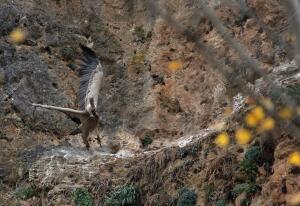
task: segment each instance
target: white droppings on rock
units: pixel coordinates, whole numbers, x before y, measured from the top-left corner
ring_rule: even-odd
[[[194,136],[191,136],[187,137],[183,137],[179,139],[178,138],[177,144],[180,148],[184,147],[189,144],[193,140]]]
[[[293,61],[286,63],[281,64],[277,67],[273,68],[272,74],[273,73],[279,73],[291,70],[293,70],[297,69],[297,66],[295,61],[293,59]]]
[[[175,146],[177,146],[181,148],[193,143],[196,141],[203,139],[209,136],[214,132],[216,132],[212,129],[203,129],[205,130],[201,130],[198,134],[189,136],[185,136],[180,138],[175,142]]]
[[[134,152],[133,152],[129,150],[121,150],[117,152],[114,156],[121,158],[130,157],[134,157],[135,156]]]
[[[245,99],[240,93],[238,94],[237,95],[233,97],[233,109],[232,107],[233,112],[237,112],[240,111],[243,107],[244,109],[245,103]]]

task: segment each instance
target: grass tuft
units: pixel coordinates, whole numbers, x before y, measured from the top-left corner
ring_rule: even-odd
[[[252,183],[240,183],[242,184],[237,184],[232,190],[232,192],[231,190],[233,196],[235,196],[235,197],[244,192],[248,195],[254,194],[257,190],[258,189],[256,185]]]
[[[19,188],[18,188],[14,194],[14,195],[17,199],[26,200],[35,196],[38,196],[38,191],[36,187],[34,186],[27,186],[29,187]]]
[[[120,187],[115,189],[111,194],[106,197],[105,196],[104,205],[107,206],[138,206],[139,204],[139,193],[137,189],[133,186],[124,185]]]
[[[194,192],[186,188],[182,188],[179,193],[179,196],[176,206],[195,206],[197,202],[197,194]]]
[[[76,189],[72,194],[76,206],[92,206],[93,202],[93,200],[92,196],[86,189],[82,188],[76,188]]]

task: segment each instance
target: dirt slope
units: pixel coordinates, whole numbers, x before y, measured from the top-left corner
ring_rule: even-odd
[[[91,194],[95,205],[115,205],[107,203],[117,187],[125,184],[134,186],[133,201],[129,205],[193,205],[223,205],[286,205],[287,195],[299,191],[300,184],[298,170],[289,166],[286,162],[289,153],[300,148],[292,138],[284,134],[280,135],[277,145],[268,144],[268,150],[258,147],[262,135],[258,135],[249,146],[243,147],[233,144],[226,150],[219,149],[212,143],[217,131],[210,129],[214,123],[225,119],[224,110],[231,102],[222,77],[210,67],[206,59],[197,52],[194,43],[189,41],[160,17],[155,17],[142,1],[114,0],[31,0],[24,2],[0,0],[0,192],[0,205],[75,205],[77,188],[85,188]],[[235,38],[247,48],[250,56],[257,59],[265,71],[272,72],[275,67],[291,61],[289,44],[292,40],[287,29],[288,24],[286,12],[279,1],[254,0],[248,2],[248,6],[258,17],[252,16],[233,2],[211,1],[216,13]],[[75,60],[80,56],[79,43],[92,45],[105,68],[105,78],[99,101],[100,125],[104,146],[100,149],[93,133],[91,141],[93,152],[85,151],[80,135],[72,136],[68,134],[78,126],[64,114],[31,107],[32,102],[77,108],[77,91],[79,82]],[[207,44],[216,49],[216,57],[222,59],[231,67],[247,67],[239,61],[238,56],[224,41],[208,19],[203,17],[198,21],[191,21],[197,6],[195,2],[182,0],[160,0],[160,4],[165,6],[177,20],[187,26]],[[242,110],[235,110],[228,120],[228,127],[230,131],[242,124],[243,114],[249,107],[237,98],[235,102],[243,105]],[[28,33],[28,39],[20,45],[10,44],[8,34],[16,27],[23,27]],[[170,69],[168,65],[175,60],[183,65],[178,70]],[[125,187],[123,195],[132,194],[132,188]],[[249,160],[245,157],[252,152],[256,154],[254,159]],[[238,87],[231,96],[236,95]],[[243,161],[248,165],[240,166]]]

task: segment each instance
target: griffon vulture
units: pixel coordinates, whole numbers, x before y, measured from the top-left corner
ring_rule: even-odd
[[[90,148],[88,139],[89,133],[93,131],[97,126],[99,121],[99,117],[97,112],[97,108],[98,98],[100,88],[103,77],[103,68],[94,51],[87,47],[80,45],[83,54],[82,61],[80,61],[81,66],[79,71],[80,81],[79,92],[79,96],[80,110],[75,110],[70,108],[66,108],[48,105],[36,104],[31,104],[34,106],[62,112],[71,117],[80,119],[81,124],[78,129],[82,132],[82,138],[88,150]]]

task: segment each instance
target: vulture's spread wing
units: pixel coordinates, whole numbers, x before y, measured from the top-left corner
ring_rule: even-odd
[[[81,121],[88,116],[88,113],[86,111],[76,110],[68,108],[53,106],[49,105],[35,104],[33,102],[32,106],[43,108],[47,108],[46,109],[59,111],[64,113],[72,118],[76,118],[81,120],[79,121]]]
[[[79,72],[80,80],[79,95],[79,99],[80,109],[90,112],[91,108],[90,101],[92,98],[96,108],[97,108],[98,96],[99,90],[100,88],[103,75],[102,67],[94,51],[93,51],[89,48],[82,45],[80,45],[82,50],[83,54],[80,71]]]

